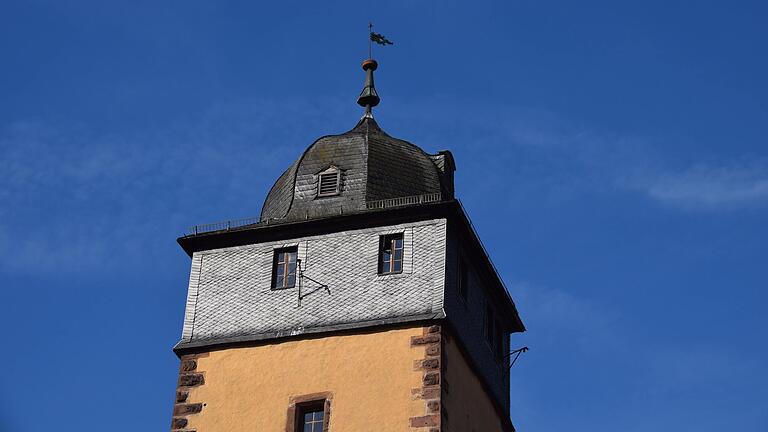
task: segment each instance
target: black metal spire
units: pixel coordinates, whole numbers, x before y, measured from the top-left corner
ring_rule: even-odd
[[[358,105],[365,107],[365,117],[372,117],[372,108],[378,105],[380,101],[380,99],[374,85],[374,77],[373,72],[378,68],[378,64],[374,59],[370,58],[362,62],[362,67],[366,72],[366,78],[364,87],[357,101]]]

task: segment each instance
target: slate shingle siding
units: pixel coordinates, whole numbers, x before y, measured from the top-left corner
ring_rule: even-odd
[[[271,219],[283,217],[289,210],[294,190],[293,186],[298,160],[286,169],[281,175],[275,183],[268,194],[262,209],[260,220],[265,221]]]
[[[484,333],[484,315],[487,302],[490,297],[488,289],[483,283],[475,268],[471,264],[471,259],[465,259],[466,267],[468,272],[467,302],[460,298],[458,291],[458,261],[462,254],[467,255],[453,230],[448,232],[446,285],[445,298],[445,309],[449,319],[467,351],[480,370],[483,377],[502,406],[508,409],[509,405],[509,397],[508,390],[505,385],[506,379],[504,366],[500,366],[486,341]],[[508,352],[508,337],[504,343],[504,352]],[[496,316],[506,321],[510,317]]]
[[[352,324],[362,326],[382,320],[389,322],[444,317],[443,300],[445,273],[446,222],[443,218],[427,221],[342,232],[296,239],[200,252],[194,253],[183,335],[178,347],[214,343],[235,338],[256,339],[301,333]],[[330,293],[320,290],[304,298],[298,307],[298,289],[271,290],[271,270],[274,248],[297,244],[305,275],[330,286]],[[402,274],[377,276],[379,235],[395,232],[404,232],[404,268]],[[304,293],[311,291],[315,285],[305,279]]]
[[[417,195],[441,193],[441,186],[438,168],[430,157],[416,146],[405,141],[393,138],[383,133],[370,134],[368,141],[368,170],[366,190],[366,200],[371,201]]]

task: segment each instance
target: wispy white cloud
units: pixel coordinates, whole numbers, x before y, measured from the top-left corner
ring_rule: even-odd
[[[768,200],[768,167],[761,163],[749,163],[745,164],[732,163],[717,166],[700,164],[680,172],[666,173],[660,173],[648,176],[642,185],[649,196],[662,202],[682,205],[687,207],[714,208],[765,201]]]

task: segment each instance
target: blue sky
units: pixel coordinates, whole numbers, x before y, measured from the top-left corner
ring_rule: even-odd
[[[520,431],[768,430],[768,329],[764,310],[768,300],[768,110],[767,3],[755,1],[616,1],[392,2],[134,2],[5,0],[0,7],[0,262],[3,353],[0,357],[0,431],[87,430],[164,430],[169,424],[178,361],[170,350],[180,334],[189,260],[174,241],[190,225],[258,215],[265,193],[284,168],[318,136],[349,130],[362,113],[355,103],[362,84],[368,19],[396,45],[378,50],[377,86],[383,100],[375,115],[385,131],[433,151],[449,148],[457,158],[457,191],[516,301],[530,332],[513,337],[512,345],[531,347],[512,370],[512,417]]]

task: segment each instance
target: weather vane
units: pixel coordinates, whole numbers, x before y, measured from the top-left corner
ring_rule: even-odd
[[[393,45],[393,43],[384,36],[376,33],[372,31],[373,26],[372,22],[369,22],[369,58],[371,59],[373,58],[372,53],[372,43],[374,42],[380,45]]]

